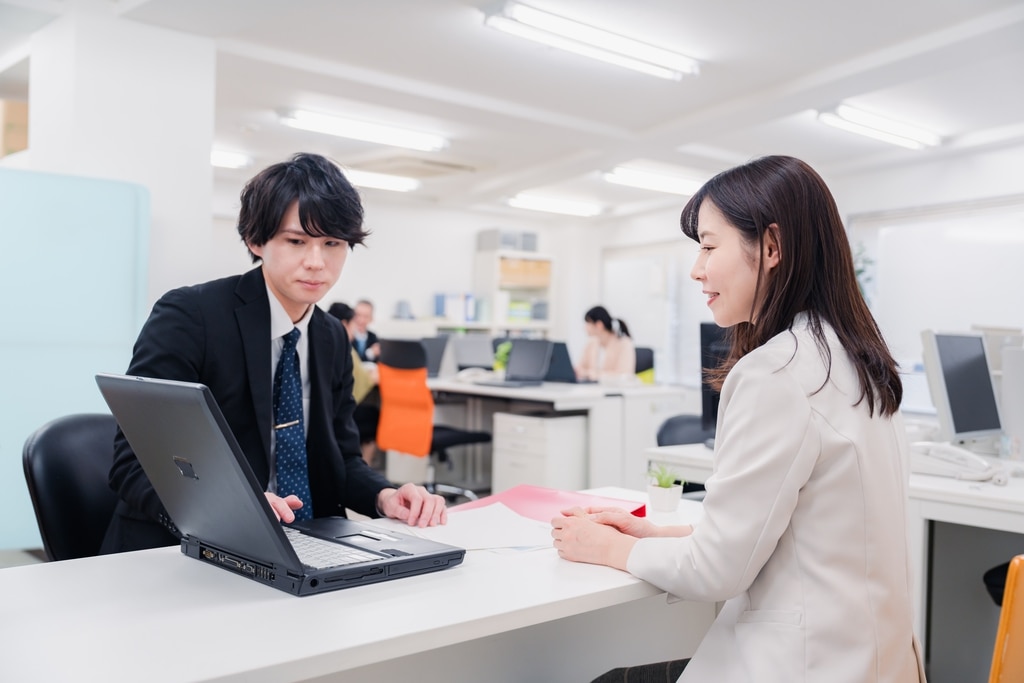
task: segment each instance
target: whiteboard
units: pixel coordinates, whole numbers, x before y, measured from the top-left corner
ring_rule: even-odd
[[[902,363],[921,360],[921,330],[963,331],[975,326],[1024,327],[1024,205],[958,215],[934,216],[923,219],[905,219],[879,224],[875,249],[875,274],[871,299],[873,312],[894,355]]]

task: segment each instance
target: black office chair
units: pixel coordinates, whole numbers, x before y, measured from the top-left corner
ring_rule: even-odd
[[[97,556],[118,498],[107,482],[113,456],[113,444],[117,423],[111,414],[74,414],[55,419],[39,428],[27,439],[23,449],[23,468],[47,558],[52,561]]]
[[[656,437],[658,446],[699,443],[703,443],[715,436],[715,428],[706,429],[703,425],[702,415],[680,414],[666,419],[659,428]]]
[[[703,427],[702,415],[680,414],[666,419],[659,428],[656,436],[657,446],[663,446],[685,444],[704,443],[715,436],[715,428],[707,429]],[[703,498],[704,486],[699,484],[684,482],[683,487],[683,494],[686,498],[699,500]]]
[[[465,430],[433,424],[434,404],[432,393],[427,385],[426,353],[420,341],[392,340],[381,340],[378,364],[380,399],[380,419],[377,432],[377,446],[383,450],[393,450],[416,456],[431,457],[434,465],[449,462],[448,449],[462,445],[490,442],[492,438],[490,433]],[[461,498],[475,500],[479,497],[471,489],[438,483],[431,478],[423,485],[430,491],[444,496],[451,501]]]
[[[655,384],[654,358],[654,353],[653,349],[646,347],[635,347],[635,374],[640,381],[646,384]]]
[[[654,369],[654,349],[646,347],[635,347],[636,365],[635,372],[638,374]]]

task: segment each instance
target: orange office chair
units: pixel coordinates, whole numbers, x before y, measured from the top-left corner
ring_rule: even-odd
[[[419,341],[381,340],[378,362],[380,400],[380,415],[377,432],[377,445],[383,450],[393,450],[410,455],[433,458],[427,480],[423,485],[430,491],[449,498],[462,497],[471,500],[477,499],[477,495],[469,489],[434,482],[433,467],[448,460],[447,449],[461,445],[491,442],[490,433],[463,430],[433,424],[434,412],[433,396],[427,385],[427,363],[425,350]]]
[[[989,683],[1016,683],[1024,680],[1024,575],[1024,555],[1018,555],[1011,560],[1005,586],[989,679]]]

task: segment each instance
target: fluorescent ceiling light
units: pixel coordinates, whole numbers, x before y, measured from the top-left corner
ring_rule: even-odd
[[[401,192],[408,192],[416,190],[420,187],[420,181],[414,178],[352,169],[345,169],[344,174],[351,183],[358,187],[380,189]]]
[[[704,181],[695,179],[646,171],[621,166],[616,168],[611,172],[601,175],[606,181],[616,184],[643,189],[688,196],[693,195],[702,186]]]
[[[210,164],[216,167],[228,169],[239,169],[246,168],[252,165],[253,158],[243,153],[219,149],[212,149],[210,156]]]
[[[845,105],[839,105],[832,111],[818,112],[818,119],[828,125],[875,139],[911,149],[920,149],[941,144],[942,140],[939,135],[912,125],[895,121]]]
[[[422,151],[438,151],[448,146],[448,141],[442,136],[368,122],[342,118],[303,110],[293,110],[282,116],[280,120],[283,124],[300,129],[354,139]]]
[[[670,80],[680,80],[684,74],[698,75],[699,71],[699,62],[693,58],[514,2],[508,2],[494,12],[485,14],[484,24],[508,33],[591,58]]]
[[[510,206],[517,208],[582,217],[591,217],[600,214],[603,208],[599,205],[580,201],[559,199],[526,194],[519,194],[507,200]]]

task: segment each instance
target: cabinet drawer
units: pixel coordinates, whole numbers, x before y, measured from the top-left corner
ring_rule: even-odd
[[[521,484],[550,485],[547,476],[545,458],[538,456],[496,450],[493,454],[492,469],[492,492],[497,493]]]
[[[494,435],[494,443],[500,444],[500,449],[510,452],[530,453],[534,454],[543,455],[548,451],[547,440],[543,438],[530,438],[517,435],[497,434]]]
[[[552,416],[534,416],[495,412],[492,449],[492,492],[498,492],[519,484],[527,484],[572,490],[585,488],[587,483],[586,454],[586,418],[578,415]]]
[[[548,423],[551,419],[505,413],[495,413],[493,420],[493,433],[496,440],[499,436],[517,440],[530,439],[544,441],[548,433]]]

